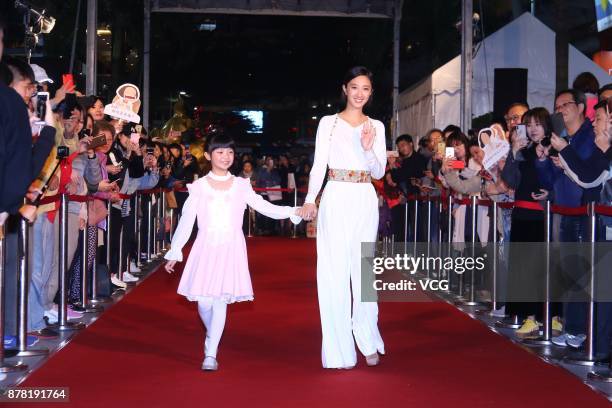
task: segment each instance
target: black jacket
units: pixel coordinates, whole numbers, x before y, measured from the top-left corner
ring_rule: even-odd
[[[22,204],[25,195],[29,186],[40,172],[54,144],[55,131],[53,127],[45,126],[41,131],[37,142],[32,146],[32,134],[26,106],[20,96],[13,90],[0,83],[0,212],[16,213]]]

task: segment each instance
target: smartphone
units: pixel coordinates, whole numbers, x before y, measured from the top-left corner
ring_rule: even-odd
[[[445,152],[444,157],[447,158],[454,158],[455,156],[454,148],[452,147],[445,147]]]
[[[70,88],[74,86],[74,79],[72,74],[68,73],[69,74],[63,74],[62,77],[62,82],[65,88]]]
[[[463,161],[459,160],[454,160],[450,162],[450,167],[454,169],[463,169],[465,168],[465,164]]]
[[[37,95],[36,116],[40,119],[37,122],[37,124],[45,123],[46,109],[46,104],[49,98],[49,93],[47,92],[38,92]]]
[[[106,138],[104,134],[103,134],[93,138],[89,144],[89,148],[92,149],[94,149],[100,146],[102,146],[106,144]]]
[[[442,142],[438,142],[437,147],[437,154],[442,157],[445,157],[446,150],[446,146],[445,142],[441,141]]]
[[[527,141],[527,134],[526,125],[522,124],[520,124],[516,126],[516,134],[517,140],[524,140],[526,143]]]
[[[558,112],[551,115],[551,120],[552,124],[553,132],[560,137],[564,137],[563,138],[568,136],[567,131],[563,117],[564,116],[560,113]]]
[[[133,144],[137,145],[139,144],[140,135],[137,133],[131,133],[130,138],[131,143],[135,143]]]
[[[188,160],[192,160],[192,156],[190,152],[188,150],[185,155],[185,159]]]

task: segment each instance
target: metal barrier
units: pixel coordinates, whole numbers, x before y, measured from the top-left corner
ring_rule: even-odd
[[[477,206],[492,207],[493,248],[492,298],[486,312],[490,313],[499,308],[498,287],[498,235],[497,228],[500,208],[511,208],[516,207],[543,212],[545,223],[545,300],[543,304],[543,334],[535,339],[524,339],[523,343],[533,346],[551,346],[553,317],[551,311],[551,234],[553,213],[568,216],[589,216],[590,269],[589,278],[589,287],[590,299],[587,303],[586,339],[584,343],[584,351],[571,353],[564,357],[565,363],[592,366],[603,361],[603,357],[596,355],[596,332],[595,327],[597,306],[594,297],[597,285],[595,269],[596,261],[596,241],[597,215],[612,216],[612,207],[593,203],[586,206],[572,208],[552,205],[548,201],[544,203],[544,208],[539,202],[519,201],[499,203],[488,200],[477,200],[474,195],[470,200],[454,199],[449,195],[447,202],[448,256],[452,256],[453,232],[452,205],[469,205],[471,212],[471,235],[472,257],[474,257],[477,229]],[[405,219],[404,230],[408,232],[408,206],[410,202],[414,203],[414,254],[416,254],[416,245],[418,238],[418,202],[427,201],[427,227],[426,232],[428,257],[431,240],[431,197],[409,195],[405,205]],[[475,276],[472,268],[469,282],[465,282],[464,274],[457,277],[455,297],[459,306],[484,306],[475,300]],[[612,382],[612,362],[609,367],[592,371],[588,377],[600,381]],[[495,326],[516,329],[520,327],[519,317],[515,315],[509,320],[495,322]],[[452,273],[442,268],[441,273],[446,275],[449,282],[449,289],[444,292],[452,295]],[[440,221],[444,213],[444,200],[440,198],[438,213]],[[430,278],[430,271],[426,270],[426,278]],[[438,242],[442,242],[440,229]],[[467,299],[461,296],[467,291]]]

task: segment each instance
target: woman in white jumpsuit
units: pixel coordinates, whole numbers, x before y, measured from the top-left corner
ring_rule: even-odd
[[[310,174],[309,189],[302,212],[303,218],[310,219],[317,215],[315,201],[327,172],[328,182],[322,195],[317,221],[317,283],[322,332],[322,363],[325,368],[353,368],[357,361],[355,343],[365,357],[367,365],[376,365],[379,361],[379,353],[384,354],[384,345],[377,326],[378,308],[376,301],[361,302],[361,242],[374,243],[377,237],[378,221],[378,199],[370,178],[380,179],[384,176],[386,161],[385,131],[383,124],[364,115],[363,110],[372,93],[371,72],[363,67],[355,67],[348,72],[342,86],[346,107],[340,114],[322,117],[317,131],[314,163]]]

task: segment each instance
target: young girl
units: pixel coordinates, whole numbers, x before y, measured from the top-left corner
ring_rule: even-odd
[[[243,216],[246,205],[267,216],[277,219],[291,218],[292,222],[298,223],[302,220],[296,214],[296,208],[272,205],[254,192],[248,179],[235,177],[228,172],[234,161],[234,143],[229,137],[218,135],[212,138],[207,145],[205,155],[206,159],[211,161],[212,169],[206,176],[188,185],[189,195],[184,205],[181,218],[171,244],[171,249],[164,257],[169,261],[165,267],[169,273],[173,272],[175,264],[182,261],[182,249],[191,235],[195,219],[198,219],[198,233],[191,252],[185,265],[178,289],[178,293],[198,303],[198,312],[206,328],[205,356],[202,366],[202,370],[218,370],[218,364],[216,358],[218,345],[225,325],[227,304],[236,302],[253,300],[253,292],[248,268],[246,247],[242,226]]]

